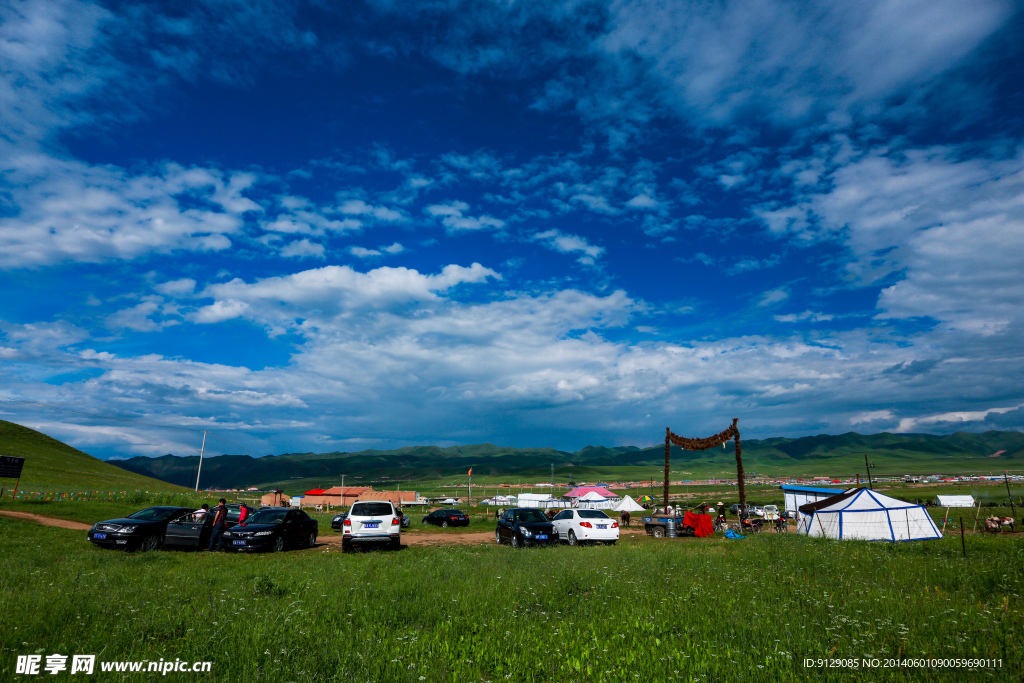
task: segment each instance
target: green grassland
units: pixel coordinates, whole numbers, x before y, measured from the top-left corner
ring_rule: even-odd
[[[618,546],[514,550],[503,545],[412,547],[396,552],[343,553],[325,546],[280,554],[248,555],[173,552],[127,553],[93,548],[80,533],[0,517],[0,594],[4,595],[4,629],[0,629],[0,679],[12,680],[16,654],[97,654],[100,661],[155,660],[213,661],[211,674],[169,674],[174,680],[447,682],[452,681],[582,682],[693,681],[1006,681],[1019,679],[1024,613],[1024,550],[1019,535],[967,537],[968,560],[962,557],[959,537],[908,544],[841,542],[767,533],[741,540],[626,538]],[[900,667],[872,672],[804,667],[803,658],[995,658],[1003,666],[973,670]]]
[[[129,491],[136,490],[181,492],[187,489],[154,478],[130,472],[98,459],[39,432],[11,422],[0,420],[0,455],[16,456],[26,458],[19,489],[26,492],[38,491],[49,492],[114,491]],[[8,492],[13,488],[15,480],[0,480]]]

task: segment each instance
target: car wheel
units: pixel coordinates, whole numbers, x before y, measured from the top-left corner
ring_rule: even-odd
[[[315,546],[317,537],[315,533],[310,533],[307,544],[307,548],[311,548]]]
[[[343,540],[341,548],[343,553],[346,552],[351,552],[352,548],[351,546],[351,542]]]
[[[656,538],[661,538],[665,536],[665,528],[660,526],[656,526],[652,532],[652,536]]]
[[[139,546],[139,551],[149,551],[156,550],[159,546],[159,538],[155,535],[152,534],[145,537],[141,542]]]
[[[511,538],[511,544],[513,548],[520,548],[523,546],[523,542],[519,540],[518,535],[514,533]]]
[[[401,543],[400,538],[398,539],[391,539],[390,546],[391,550],[397,550],[401,547]]]
[[[448,528],[449,524],[448,521],[444,521],[441,523],[441,527],[444,528]]]
[[[573,530],[569,530],[567,538],[568,544],[571,546],[575,546],[579,545],[577,538]]]
[[[502,540],[500,534],[500,532],[496,530],[495,535],[495,540],[498,545],[502,544]]]
[[[277,536],[274,541],[272,552],[280,552],[284,550],[285,545],[283,536]]]

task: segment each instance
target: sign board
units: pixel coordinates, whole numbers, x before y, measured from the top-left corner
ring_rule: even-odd
[[[26,458],[10,456],[0,456],[0,478],[9,478],[16,479],[20,478],[25,460]]]

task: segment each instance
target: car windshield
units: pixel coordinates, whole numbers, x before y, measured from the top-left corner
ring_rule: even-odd
[[[599,510],[579,510],[578,514],[580,518],[589,519],[607,519],[609,518],[607,514]]]
[[[289,511],[283,510],[265,510],[257,512],[245,520],[245,524],[275,524],[283,522]]]
[[[542,522],[546,522],[548,521],[544,513],[539,510],[533,509],[527,509],[514,512],[514,521],[527,523]]]
[[[376,503],[360,503],[353,505],[350,514],[354,516],[386,516],[392,514],[392,509],[390,504],[381,502]]]
[[[183,512],[180,508],[174,507],[150,507],[132,514],[127,518],[145,521],[162,521],[181,514]]]

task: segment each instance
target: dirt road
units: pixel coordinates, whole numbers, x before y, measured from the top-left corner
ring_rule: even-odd
[[[92,526],[84,523],[48,517],[32,513],[0,510],[0,515],[37,522],[44,525],[76,530],[83,530],[88,531]]]

